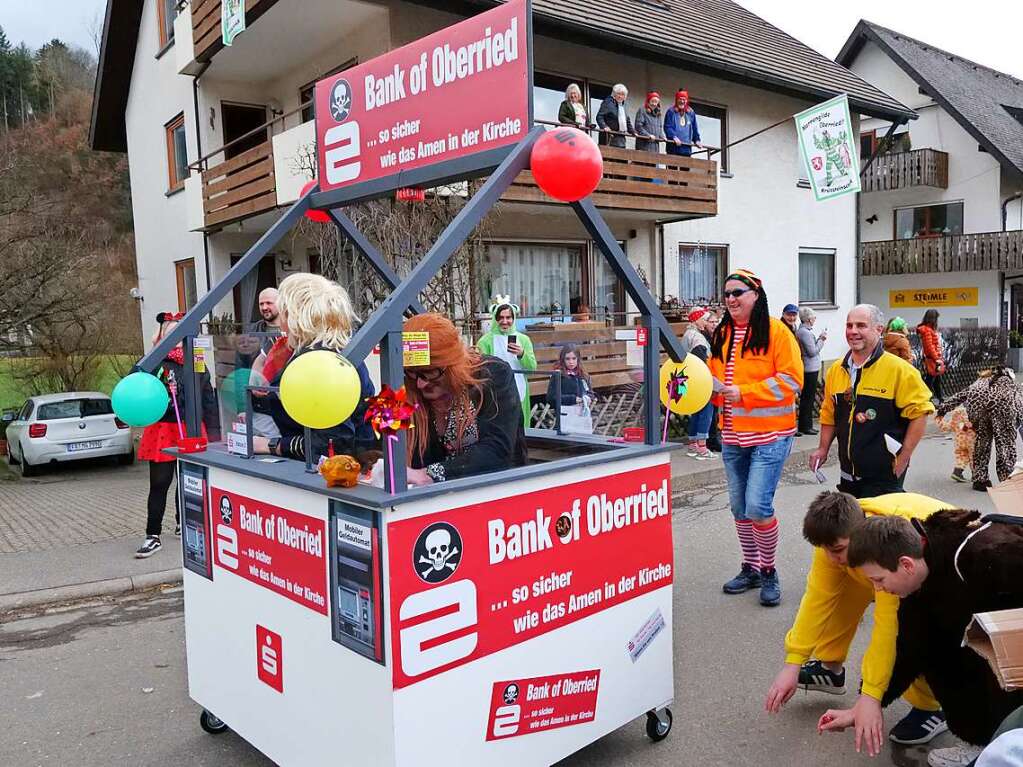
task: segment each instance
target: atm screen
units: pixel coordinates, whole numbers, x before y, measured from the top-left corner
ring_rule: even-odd
[[[347,618],[354,621],[358,620],[358,603],[356,591],[342,587],[339,589],[340,611]]]

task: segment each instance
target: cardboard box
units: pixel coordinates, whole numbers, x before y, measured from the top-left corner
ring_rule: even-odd
[[[987,660],[1002,688],[1009,691],[1023,688],[1023,608],[975,614],[965,632],[963,645],[969,647]]]
[[[998,513],[1017,516],[1023,516],[1023,474],[1018,474],[988,489],[988,493]]]

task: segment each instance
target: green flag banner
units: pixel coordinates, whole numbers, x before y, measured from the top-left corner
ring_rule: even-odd
[[[859,161],[857,154],[858,135],[853,128],[846,93],[806,110],[794,116],[801,155],[803,159],[806,176],[810,182],[816,201],[822,201],[860,191]]]
[[[231,46],[235,37],[240,33],[245,30],[245,0],[222,0],[222,38],[224,46]]]

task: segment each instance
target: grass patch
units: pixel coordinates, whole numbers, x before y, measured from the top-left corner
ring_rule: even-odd
[[[23,358],[10,358],[5,360],[0,360],[0,409],[19,408],[32,393],[26,389],[16,375],[17,370],[31,364],[31,360]],[[129,355],[109,355],[102,358],[95,378],[85,390],[102,392],[109,395],[122,376],[117,370],[127,370],[136,358]]]

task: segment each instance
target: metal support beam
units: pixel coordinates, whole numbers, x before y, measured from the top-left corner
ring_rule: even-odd
[[[528,168],[533,144],[545,130],[541,125],[531,131],[505,158],[500,165],[445,229],[437,241],[399,287],[388,297],[354,336],[344,350],[344,356],[354,363],[364,360],[382,336],[401,321],[406,309],[494,206],[520,172]]]
[[[674,361],[679,362],[684,359],[685,353],[678,338],[672,331],[648,289],[644,286],[635,269],[628,260],[611,231],[597,210],[591,199],[587,198],[571,204],[591,238],[607,259],[617,277],[623,281],[626,291],[640,310],[641,315],[652,317],[650,344],[658,349],[662,346]],[[653,333],[659,329],[660,344],[657,344]]]
[[[380,252],[369,241],[366,237],[343,211],[336,209],[326,211],[335,224],[362,254],[391,290],[395,289],[401,284],[401,279],[394,271]],[[417,298],[411,302],[411,307],[415,313],[422,313],[426,311]]]
[[[186,337],[199,334],[203,317],[211,312],[221,300],[227,296],[261,260],[291,229],[309,208],[310,190],[292,205],[227,273],[221,281],[198,301],[173,330],[169,333],[146,355],[134,366],[139,370],[152,373],[171,350]]]
[[[644,386],[643,395],[645,418],[645,444],[650,445],[659,444],[661,436],[660,421],[660,400],[659,396],[660,376],[660,345],[657,341],[657,337],[661,334],[657,326],[657,317],[662,315],[658,312],[654,315],[646,315],[642,317],[643,325],[649,329],[647,344],[643,351]],[[664,418],[670,417],[667,410]]]
[[[393,439],[385,435],[382,447],[384,452],[384,489],[393,494],[407,491],[407,431],[399,431]],[[396,391],[404,384],[403,351],[401,326],[398,322],[396,329],[392,329],[385,333],[380,341],[381,357],[381,383],[389,386]],[[389,456],[393,457],[393,465]]]

